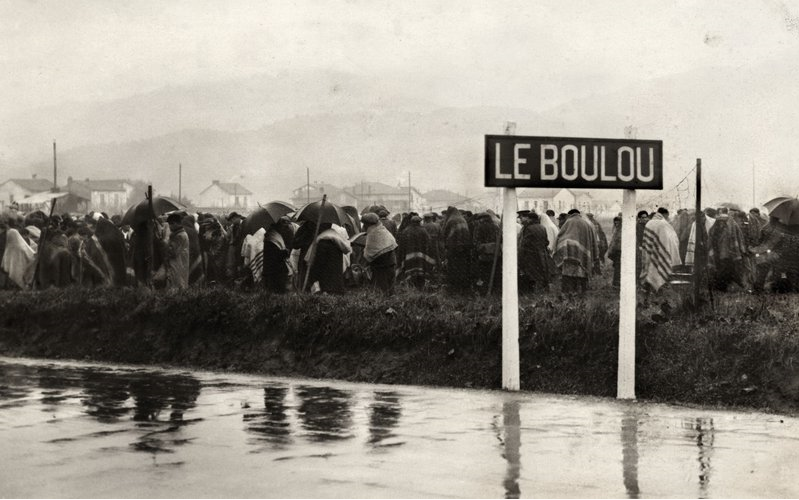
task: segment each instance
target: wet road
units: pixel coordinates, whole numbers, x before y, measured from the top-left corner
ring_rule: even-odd
[[[779,415],[717,411],[589,398],[346,383],[0,358],[0,497],[541,497],[628,498],[649,497],[752,498],[799,497],[795,470],[799,460],[799,420]]]

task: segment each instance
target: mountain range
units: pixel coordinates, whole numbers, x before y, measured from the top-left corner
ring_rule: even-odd
[[[796,134],[799,107],[784,104],[799,102],[798,75],[779,61],[769,61],[752,68],[708,68],[639,83],[612,93],[584,97],[549,109],[545,100],[536,105],[512,109],[487,106],[442,107],[398,85],[391,87],[357,75],[325,71],[260,76],[196,86],[172,87],[126,98],[96,103],[72,103],[33,110],[0,123],[0,164],[7,177],[52,174],[52,139],[58,140],[59,178],[134,178],[151,181],[160,192],[177,192],[179,162],[183,167],[183,191],[191,198],[215,180],[239,182],[255,193],[256,200],[287,199],[292,189],[304,185],[308,173],[313,180],[345,185],[365,180],[407,185],[407,176],[421,190],[444,188],[474,197],[491,193],[483,187],[484,134],[501,133],[505,121],[517,122],[517,135],[620,137],[629,132],[641,139],[663,139],[665,193],[644,193],[639,200],[670,196],[672,186],[689,174],[698,157],[703,159],[705,200],[751,202],[753,170],[757,203],[772,195],[799,192],[799,182],[791,176],[799,150]]]

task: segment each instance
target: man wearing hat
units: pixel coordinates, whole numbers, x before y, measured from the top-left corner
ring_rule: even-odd
[[[398,230],[396,223],[392,220],[388,218],[389,212],[386,208],[381,208],[377,213],[380,223],[384,225],[396,240],[397,236]]]

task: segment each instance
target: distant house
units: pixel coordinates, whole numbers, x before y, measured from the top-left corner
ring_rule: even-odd
[[[252,192],[238,183],[224,183],[217,180],[213,180],[211,185],[201,192],[194,203],[198,207],[208,209],[214,209],[237,210],[246,211],[252,204]]]
[[[10,179],[0,184],[0,210],[7,209],[13,202],[21,203],[24,198],[29,197],[35,194],[52,191],[53,185],[52,181],[45,179],[40,179],[35,176],[29,179]]]
[[[104,212],[110,215],[121,214],[127,209],[134,190],[134,184],[126,180],[94,180],[86,179],[78,182],[69,176],[66,188],[67,192],[73,195],[76,201],[75,206],[71,211],[85,213],[91,211]]]
[[[328,183],[318,182],[311,184],[306,184],[293,190],[289,201],[296,207],[299,208],[310,202],[320,201],[324,195],[327,195],[327,200],[334,204],[341,206],[358,206],[358,200],[356,196],[346,190]]]
[[[483,204],[476,200],[448,190],[440,189],[425,192],[422,196],[425,203],[424,212],[435,212],[439,213],[445,210],[450,206],[454,206],[460,209],[474,212],[478,212],[484,210]]]
[[[378,182],[364,181],[344,189],[353,194],[358,200],[358,207],[361,211],[368,206],[377,205],[385,206],[388,211],[393,214],[414,211],[418,212],[423,209],[425,202],[424,197],[417,189],[412,187],[392,186]]]
[[[517,203],[520,210],[530,210],[541,213],[551,209],[557,214],[567,212],[576,206],[577,201],[575,195],[571,190],[564,188],[529,188],[529,189],[517,189]]]

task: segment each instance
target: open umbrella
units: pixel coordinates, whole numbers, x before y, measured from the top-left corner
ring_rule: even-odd
[[[343,227],[351,222],[346,212],[339,206],[329,202],[316,201],[305,205],[295,212],[294,217],[294,221],[307,221],[315,223],[327,223],[336,224]]]
[[[243,224],[243,229],[246,234],[253,234],[262,228],[267,229],[278,221],[281,217],[297,210],[294,206],[288,203],[280,201],[274,201],[266,204],[253,211],[245,220]]]
[[[149,201],[145,199],[129,208],[124,215],[120,224],[123,225],[134,225],[138,223],[144,222],[150,218],[149,209]],[[170,212],[178,210],[186,210],[186,207],[180,203],[168,197],[155,196],[152,201],[154,216],[158,216]]]
[[[767,202],[763,205],[769,210],[769,215],[772,217],[776,217],[780,222],[786,225],[799,225],[799,199],[792,197],[778,197]]]
[[[343,206],[342,208],[347,214],[350,218],[353,224],[354,232],[361,232],[360,217],[356,207],[352,206]]]

